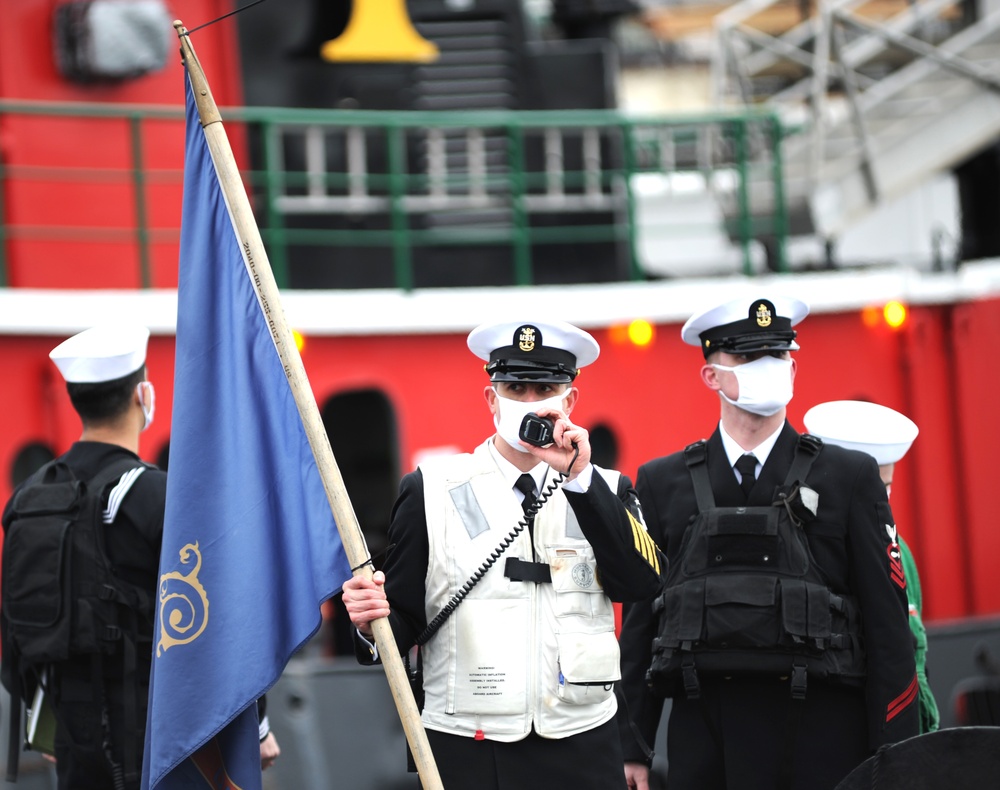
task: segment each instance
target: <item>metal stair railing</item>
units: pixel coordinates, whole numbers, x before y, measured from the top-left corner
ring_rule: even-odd
[[[753,28],[750,22],[755,15],[782,0],[744,0],[717,17],[715,25],[716,35],[720,42],[729,42],[716,50],[713,62],[713,84],[717,85],[716,95],[722,97],[719,89],[723,85],[726,72],[736,65],[727,65],[726,56],[740,40],[756,46],[740,59],[740,66],[750,75],[760,74],[784,61],[797,64],[810,75],[814,72],[817,56],[814,46],[830,23],[822,17],[822,7],[826,6],[831,12],[861,18],[860,11],[869,4],[869,0],[838,0],[820,3],[814,13],[778,37]],[[899,12],[880,21],[880,29],[903,32],[923,29],[943,12],[958,5],[957,0],[913,0],[901,5]],[[862,62],[884,51],[884,45],[876,38],[859,38],[850,42],[844,54],[853,62]],[[811,94],[811,80],[807,77],[769,97],[776,101],[805,98]],[[835,62],[826,64],[831,77],[841,75],[841,64]]]
[[[833,32],[835,40],[842,35],[840,31],[847,27],[860,29],[914,55],[916,59],[862,91],[848,96],[852,115],[858,119],[864,118],[881,105],[885,104],[938,71],[942,70],[993,92],[1000,92],[1000,72],[990,70],[973,61],[966,60],[960,54],[1000,29],[999,13],[959,32],[936,47],[930,46],[919,40],[905,34],[879,28],[847,15],[835,14]],[[922,107],[931,107],[941,103],[943,96],[932,94],[920,100],[910,99],[910,115],[900,115],[895,124],[882,126],[883,135],[897,130],[903,131]],[[848,65],[848,72],[854,74],[855,65],[845,54],[841,57]],[[877,188],[871,195],[877,197]]]
[[[897,100],[896,113],[927,111],[944,95],[930,96],[924,101],[908,99],[909,111],[898,98],[908,87],[942,71],[991,91],[1000,90],[1000,73],[963,57],[963,53],[1000,28],[1000,13],[966,26],[957,0],[914,0],[880,21],[864,15],[865,0],[820,0],[814,14],[777,37],[752,28],[752,18],[778,0],[743,0],[719,15],[715,24],[717,45],[713,61],[713,90],[721,107],[735,99],[738,106],[749,106],[759,100],[779,113],[790,131],[784,147],[786,172],[794,173],[789,210],[794,212],[802,200],[807,200],[827,176],[853,166],[859,168],[872,204],[881,197],[873,160],[879,150],[875,140],[896,131],[912,116],[902,114],[898,124],[881,120],[874,130],[869,119],[881,105]],[[783,84],[773,75],[782,65],[794,75]],[[832,150],[826,143],[835,129],[840,134]],[[845,133],[855,140],[850,149],[845,149]],[[768,77],[772,84],[768,90],[759,90]]]

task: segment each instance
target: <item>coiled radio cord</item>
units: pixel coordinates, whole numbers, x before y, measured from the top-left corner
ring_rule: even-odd
[[[434,635],[507,549],[524,530],[543,505],[563,483],[579,456],[579,449],[574,441],[573,445],[575,453],[565,472],[559,472],[555,478],[547,484],[541,494],[525,513],[523,517],[511,532],[503,540],[453,597],[432,620],[416,640],[416,646],[422,646]]]

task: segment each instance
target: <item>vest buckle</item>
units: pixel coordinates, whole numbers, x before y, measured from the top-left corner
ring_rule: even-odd
[[[693,658],[687,657],[681,667],[682,680],[687,698],[692,700],[700,698],[700,684],[698,678],[696,669],[694,665]]]
[[[794,664],[792,668],[791,679],[791,695],[794,700],[804,700],[806,694],[807,682],[807,670],[805,665],[799,664]]]

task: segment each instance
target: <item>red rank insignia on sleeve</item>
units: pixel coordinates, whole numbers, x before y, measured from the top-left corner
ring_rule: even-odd
[[[902,590],[906,590],[906,581],[901,560],[901,553],[897,538],[897,530],[894,525],[886,524],[885,527],[890,540],[890,544],[887,548],[887,552],[889,563],[890,578]]]

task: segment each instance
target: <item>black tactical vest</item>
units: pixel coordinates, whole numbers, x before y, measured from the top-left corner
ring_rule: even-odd
[[[702,441],[685,448],[685,459],[692,477],[699,513],[685,532],[677,560],[669,568],[664,592],[654,601],[654,611],[659,617],[659,632],[653,643],[652,663],[646,677],[652,690],[668,696],[680,678],[689,696],[698,695],[698,675],[721,674],[792,676],[794,688],[797,676],[804,694],[806,674],[816,677],[862,678],[865,670],[858,605],[852,597],[832,593],[823,573],[813,559],[803,526],[815,516],[815,494],[803,484],[823,444],[819,439],[805,434],[800,438],[789,473],[770,506],[716,508],[706,465],[706,443]]]

